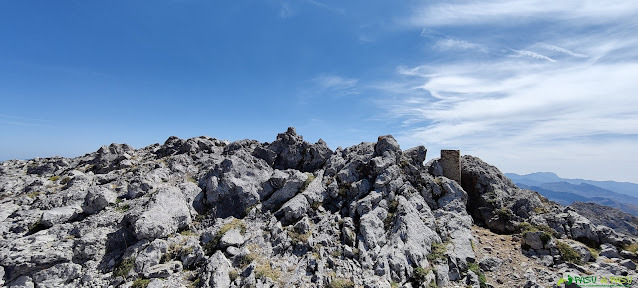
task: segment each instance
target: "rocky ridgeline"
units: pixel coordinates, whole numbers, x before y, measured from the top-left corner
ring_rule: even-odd
[[[462,184],[444,177],[441,162],[437,159],[424,163],[427,149],[421,146],[402,151],[393,136],[381,136],[376,143],[365,143],[333,151],[321,140],[311,145],[291,128],[271,143],[243,140],[231,143],[207,137],[199,137],[183,140],[172,136],[162,145],[156,144],[137,150],[125,144],[114,144],[78,158],[54,158],[5,161],[0,167],[0,283],[12,287],[329,287],[404,287],[487,286],[482,269],[492,270],[499,259],[477,259],[472,227],[477,224],[498,233],[519,234],[525,254],[547,266],[547,277],[529,278],[525,286],[551,285],[566,272],[635,275],[634,253],[621,249],[632,245],[633,239],[604,226],[596,226],[572,209],[551,203],[535,192],[519,189],[497,169],[472,156],[462,157]],[[599,248],[599,258],[591,256]]]

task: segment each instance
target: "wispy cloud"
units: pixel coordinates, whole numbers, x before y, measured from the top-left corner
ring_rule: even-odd
[[[46,127],[55,128],[54,123],[56,122],[49,120],[36,118],[24,117],[10,115],[6,115],[0,114],[0,124],[15,126],[29,126]]]
[[[435,45],[437,47],[444,50],[484,50],[484,49],[481,45],[463,40],[447,38],[446,39],[442,39],[437,41]]]
[[[340,94],[358,94],[356,88],[358,81],[357,79],[346,78],[334,75],[321,75],[313,79],[313,82],[317,85],[319,89],[333,92],[337,92]]]
[[[524,50],[520,50],[510,49],[517,54],[513,55],[516,57],[525,56],[530,57],[541,60],[546,60],[550,62],[555,62],[557,61],[547,56],[531,51]]]
[[[289,2],[282,2],[280,3],[279,16],[282,18],[288,18],[294,15],[294,12]]]
[[[407,24],[423,27],[434,26],[459,26],[475,24],[489,24],[504,23],[511,26],[520,23],[536,22],[540,19],[558,19],[568,21],[587,21],[593,24],[609,23],[623,19],[630,19],[636,16],[636,10],[638,10],[638,2],[634,2],[621,0],[597,1],[566,0],[562,1],[542,0],[528,0],[500,1],[490,0],[488,1],[454,1],[432,4],[428,3],[415,8],[417,12],[408,18]],[[572,22],[575,26],[577,23]]]
[[[570,50],[560,47],[554,45],[544,44],[546,43],[541,43],[538,45],[542,48],[549,50],[558,52],[569,55],[575,57],[581,58],[585,58],[588,56],[587,55],[576,53]]]
[[[425,27],[420,35],[434,38],[434,47],[442,50],[471,51],[475,53],[459,53],[457,58],[427,63],[416,63],[398,68],[393,81],[387,81],[376,89],[391,97],[386,101],[381,100],[379,106],[387,111],[387,116],[401,121],[403,126],[398,139],[406,146],[423,144],[435,150],[441,147],[456,147],[488,159],[506,170],[524,172],[553,170],[559,172],[569,171],[574,176],[598,178],[635,179],[626,169],[638,169],[638,100],[633,96],[638,89],[638,83],[634,79],[638,73],[638,39],[628,27],[638,28],[638,4],[624,1],[597,2],[521,0],[517,1],[455,1],[422,5],[409,19],[408,26]],[[591,167],[610,160],[605,148],[623,154],[624,169],[588,171],[585,167]],[[461,33],[465,38],[454,37],[459,28],[473,29],[473,34]],[[447,34],[431,32],[438,28]],[[483,39],[480,46],[473,39]]]

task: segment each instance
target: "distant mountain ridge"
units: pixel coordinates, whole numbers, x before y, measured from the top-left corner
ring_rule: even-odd
[[[635,193],[624,193],[622,192],[638,191],[638,184],[609,181],[598,181],[579,179],[567,179],[558,177],[555,173],[547,172],[538,172],[525,175],[510,173],[505,174],[521,188],[533,190],[538,192],[549,199],[563,205],[569,205],[575,202],[591,202],[615,208],[633,215],[638,216],[638,197],[634,197]],[[599,186],[600,185],[613,188],[622,187],[619,191]],[[636,190],[631,190],[634,185]]]
[[[581,179],[576,179],[562,178],[552,172],[536,172],[534,173],[526,174],[522,175],[514,173],[505,173],[506,176],[516,183],[521,183],[533,186],[539,186],[539,184],[557,182],[566,182],[572,184],[578,185],[582,183],[588,184],[619,193],[629,195],[634,197],[638,197],[638,184],[627,182],[605,181],[601,181]]]

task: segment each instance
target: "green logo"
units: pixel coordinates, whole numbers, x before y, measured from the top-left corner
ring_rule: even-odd
[[[562,278],[559,279],[557,283],[557,286],[559,286],[563,283],[566,282],[566,285],[568,285],[572,284],[573,280],[573,276],[572,278],[569,274],[568,277],[567,275],[568,279]]]
[[[557,285],[559,287],[563,284],[567,285],[575,284],[579,287],[628,287],[632,284],[633,276],[596,276],[592,275],[584,276],[577,276],[567,275],[567,279],[563,277],[558,280]]]

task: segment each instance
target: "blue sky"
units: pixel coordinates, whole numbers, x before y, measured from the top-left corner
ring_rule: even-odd
[[[423,144],[429,149],[428,158],[437,157],[440,148],[456,148],[481,158],[507,172],[553,171],[564,177],[638,182],[638,12],[638,1],[543,1],[539,0],[495,1],[360,1],[280,0],[246,1],[161,0],[151,1],[0,1],[0,160],[55,156],[79,156],[111,143],[128,143],[137,148],[163,141],[171,135],[186,138],[203,135],[232,140],[247,138],[270,142],[290,125],[312,143],[321,137],[333,148],[374,141],[378,135],[393,134],[404,149]]]

